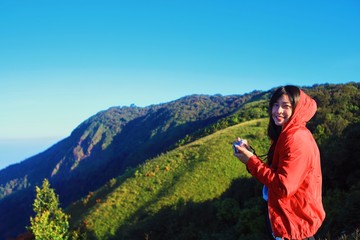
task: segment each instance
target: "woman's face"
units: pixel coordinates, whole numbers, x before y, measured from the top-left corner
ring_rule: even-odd
[[[288,95],[283,94],[274,104],[272,108],[272,117],[274,121],[277,126],[283,126],[290,118],[293,112],[292,106],[290,101]]]

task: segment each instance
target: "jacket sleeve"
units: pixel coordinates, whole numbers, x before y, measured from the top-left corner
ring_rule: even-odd
[[[262,163],[260,159],[255,156],[251,157],[247,163],[247,167],[251,174],[261,182],[267,186],[271,192],[275,194],[279,197],[287,197],[292,195],[296,192],[308,173],[309,169],[309,152],[306,148],[306,141],[299,136],[294,135],[291,137],[286,139],[284,146],[280,148],[278,165],[270,168],[267,164]]]

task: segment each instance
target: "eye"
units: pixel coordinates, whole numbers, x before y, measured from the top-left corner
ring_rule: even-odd
[[[284,109],[291,109],[293,107],[289,104],[286,104],[282,106]]]

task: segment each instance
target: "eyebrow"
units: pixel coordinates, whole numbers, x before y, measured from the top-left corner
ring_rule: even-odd
[[[291,102],[289,101],[284,101],[281,103],[286,104],[290,104],[291,106]],[[278,103],[279,105],[280,101],[279,100],[274,103]]]

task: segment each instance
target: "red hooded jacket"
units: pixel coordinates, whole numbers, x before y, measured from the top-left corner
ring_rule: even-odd
[[[289,121],[285,124],[276,144],[271,166],[262,162],[257,156],[252,156],[247,163],[247,167],[250,173],[262,183],[268,187],[268,204],[269,216],[273,232],[275,236],[291,239],[303,239],[314,235],[321,225],[325,217],[325,213],[322,203],[322,177],[320,161],[320,154],[316,143],[310,131],[306,128],[306,124],[314,115],[317,109],[316,102],[301,90],[299,101]]]

